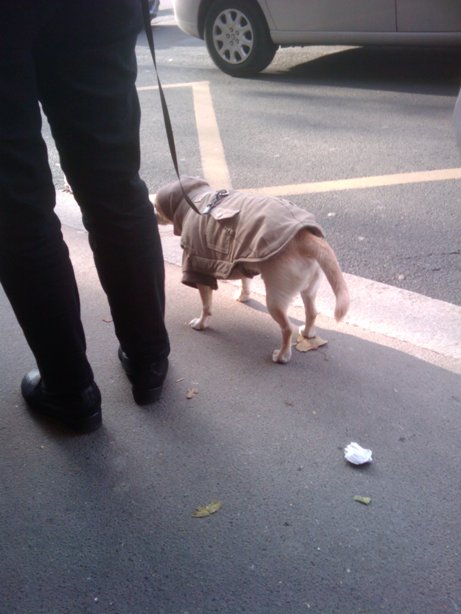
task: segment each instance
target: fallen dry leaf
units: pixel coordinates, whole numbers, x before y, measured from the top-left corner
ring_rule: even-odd
[[[207,517],[215,513],[222,508],[222,503],[219,501],[215,501],[207,505],[196,508],[192,514],[193,517],[200,518]]]
[[[191,399],[198,395],[198,388],[194,387],[192,387],[188,389],[186,393],[186,397],[187,399]]]
[[[324,340],[317,336],[311,338],[307,338],[300,334],[299,333],[296,344],[295,349],[301,352],[306,352],[311,350],[315,350],[320,347],[329,343],[325,340]]]
[[[357,495],[356,495],[352,498],[356,501],[365,505],[369,505],[371,502],[371,498]]]

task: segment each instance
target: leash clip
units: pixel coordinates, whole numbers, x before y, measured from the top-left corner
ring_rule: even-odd
[[[211,210],[219,204],[222,199],[229,195],[229,190],[225,189],[224,189],[217,191],[210,202],[205,208],[202,213],[202,215],[206,215],[210,213]]]

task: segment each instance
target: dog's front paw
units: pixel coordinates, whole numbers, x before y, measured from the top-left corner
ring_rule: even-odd
[[[244,303],[249,301],[250,299],[250,293],[248,292],[240,291],[240,290],[235,293],[234,297],[236,301]]]
[[[202,318],[195,318],[189,322],[189,326],[195,330],[204,330],[206,326],[205,323]]]
[[[273,351],[272,356],[272,360],[274,363],[285,364],[289,362],[291,358],[291,350],[290,352],[282,353],[281,350],[277,349]]]

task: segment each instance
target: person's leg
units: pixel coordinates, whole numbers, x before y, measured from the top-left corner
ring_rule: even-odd
[[[22,24],[18,24],[18,31],[8,37],[1,32],[2,43],[0,53],[0,280],[16,314],[47,387],[55,393],[80,391],[93,381],[93,374],[86,357],[85,339],[81,322],[79,300],[74,274],[60,228],[60,223],[54,212],[55,196],[45,146],[41,136],[41,121],[32,46],[41,21],[37,18],[37,31],[30,27],[24,31]],[[2,29],[14,27],[14,20],[2,20]],[[7,49],[8,39],[13,42]]]
[[[169,351],[169,342],[164,320],[164,266],[160,238],[153,208],[149,200],[147,188],[139,176],[140,156],[139,130],[140,110],[135,84],[136,72],[135,46],[136,32],[126,31],[119,25],[110,30],[110,38],[103,34],[98,40],[86,42],[83,32],[79,45],[60,48],[59,56],[46,44],[40,49],[39,86],[42,103],[59,150],[62,168],[82,210],[101,283],[108,297],[117,336],[123,351],[134,365],[150,365],[166,361]],[[63,31],[66,20],[71,20],[74,36],[78,37],[78,15],[70,15],[67,8],[53,26]],[[167,366],[163,364],[158,379],[163,381]],[[140,7],[133,3],[133,12]]]
[[[22,380],[21,391],[28,404],[35,412],[52,417],[76,430],[86,432],[93,430],[101,424],[101,396],[86,356],[85,338],[81,321],[78,291],[67,247],[64,242],[59,221],[54,212],[55,195],[44,142],[41,136],[41,123],[33,48],[40,31],[53,14],[55,1],[8,3],[2,10],[0,26],[0,280],[37,362],[38,370],[31,371]]]

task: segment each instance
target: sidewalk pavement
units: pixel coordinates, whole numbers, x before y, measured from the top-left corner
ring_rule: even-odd
[[[200,333],[189,328],[187,322],[199,312],[199,299],[194,291],[180,284],[180,268],[167,263],[167,322],[172,341],[171,369],[161,402],[145,408],[136,406],[116,355],[117,346],[107,304],[98,282],[84,231],[63,227],[78,277],[89,354],[103,397],[103,428],[82,437],[37,419],[27,411],[19,392],[20,379],[34,364],[4,295],[0,290],[0,323],[2,332],[0,453],[1,457],[0,538],[0,612],[5,613],[240,613],[357,612],[416,613],[459,612],[461,608],[461,484],[460,477],[461,385],[459,360],[347,324],[338,325],[326,315],[319,318],[319,334],[330,343],[316,352],[294,353],[290,365],[274,365],[269,356],[278,343],[278,331],[257,295],[247,306],[233,301],[234,285],[220,283],[210,330]],[[345,462],[342,449],[353,440],[373,450],[373,463],[360,468]],[[207,518],[194,518],[193,509],[219,500],[223,507]],[[356,495],[372,498],[368,506],[353,500]],[[301,310],[293,307],[293,320],[301,323]],[[187,399],[190,388],[198,393]]]

